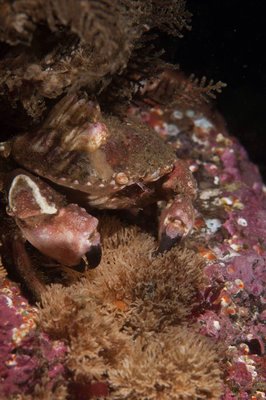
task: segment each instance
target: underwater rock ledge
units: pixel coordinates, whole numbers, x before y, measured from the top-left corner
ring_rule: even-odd
[[[191,108],[176,104],[170,107],[149,106],[144,103],[140,107],[132,106],[128,113],[136,115],[152,126],[158,134],[174,146],[179,157],[185,158],[198,182],[199,192],[196,204],[197,216],[192,234],[182,245],[161,256],[153,256],[155,242],[151,236],[132,226],[126,227],[115,220],[103,221],[104,253],[103,265],[67,287],[52,285],[43,297],[42,307],[32,307],[21,294],[17,285],[7,279],[1,269],[0,299],[1,303],[0,346],[2,363],[0,371],[0,391],[2,398],[33,399],[87,399],[91,397],[117,399],[250,399],[265,399],[265,349],[263,339],[265,335],[265,302],[266,208],[265,189],[257,169],[248,159],[246,152],[234,137],[229,135],[220,116],[204,108]]]

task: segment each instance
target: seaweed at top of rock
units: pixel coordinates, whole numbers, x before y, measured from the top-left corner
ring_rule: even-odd
[[[180,71],[178,66],[165,65],[165,69],[157,71],[159,72],[149,79],[147,79],[140,91],[141,97],[148,97],[149,102],[153,101],[153,102],[173,109],[176,107],[190,107],[196,109],[216,98],[216,94],[221,92],[223,88],[227,86],[226,83],[219,81],[214,83],[213,79],[208,80],[205,76],[198,78],[192,73],[188,78]]]
[[[186,0],[169,0],[162,5],[159,0],[153,0],[148,2],[141,0],[89,0],[85,1],[77,0],[0,0],[1,20],[0,39],[14,45],[21,43],[30,43],[38,24],[46,23],[53,32],[62,26],[67,26],[85,42],[90,43],[101,52],[111,55],[113,47],[117,47],[121,38],[131,45],[131,41],[141,36],[143,32],[155,27],[172,35],[182,36],[182,29],[190,29],[191,14],[185,8]],[[120,37],[125,33],[130,35],[126,38]]]
[[[118,1],[102,0],[90,0],[84,1],[78,0],[14,0],[1,0],[0,5],[0,41],[5,42],[9,45],[4,49],[0,69],[0,95],[9,101],[13,108],[20,103],[32,119],[36,121],[44,114],[48,99],[54,99],[69,90],[75,90],[82,87],[95,94],[104,89],[111,82],[113,75],[119,76],[126,68],[132,55],[147,33],[156,28],[171,34],[181,36],[182,30],[190,28],[190,14],[185,8],[185,0],[170,0],[163,8],[157,0],[148,2],[140,0],[122,0]],[[158,53],[154,53],[153,59],[158,61]],[[123,97],[127,96],[128,90],[124,90]]]

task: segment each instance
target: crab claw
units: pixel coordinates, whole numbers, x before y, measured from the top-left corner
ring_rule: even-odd
[[[75,204],[66,204],[64,197],[60,195],[48,185],[39,179],[28,173],[22,170],[17,170],[11,180],[8,195],[9,205],[8,214],[15,217],[16,222],[26,240],[27,240],[42,253],[57,261],[61,264],[68,266],[78,266],[86,256],[89,266],[93,268],[97,266],[101,259],[100,236],[97,230],[98,220],[86,212],[86,210]]]
[[[90,250],[85,255],[87,260],[89,264],[89,268],[92,269],[96,268],[99,264],[101,260],[102,252],[100,244],[99,243],[91,246]]]
[[[174,200],[168,203],[163,211],[162,211],[159,222],[159,252],[167,251],[175,244],[188,235],[193,227],[194,223],[194,209],[190,197],[183,195],[177,195]]]

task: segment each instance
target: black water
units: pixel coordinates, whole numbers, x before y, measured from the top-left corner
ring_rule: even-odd
[[[250,157],[258,166],[266,180],[266,159],[265,155],[266,141],[266,45],[265,0],[187,0],[188,9],[193,13],[191,32],[187,32],[182,40],[163,37],[163,43],[167,50],[167,58],[174,63],[180,63],[181,69],[189,73],[195,73],[197,77],[206,76],[216,81],[220,80],[227,83],[227,87],[217,99],[217,107],[225,117],[230,131],[233,135],[237,136],[248,151]]]

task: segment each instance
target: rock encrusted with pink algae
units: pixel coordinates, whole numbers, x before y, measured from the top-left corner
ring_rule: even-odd
[[[19,394],[24,394],[31,393],[36,385],[43,383],[43,378],[45,378],[47,389],[51,390],[55,387],[63,382],[64,369],[63,362],[66,351],[65,345],[57,341],[52,341],[44,334],[37,329],[35,321],[36,319],[37,309],[30,306],[26,300],[22,297],[17,286],[5,279],[0,284],[0,387],[0,398],[6,399]]]
[[[197,206],[198,216],[195,223],[190,245],[194,246],[207,261],[205,273],[209,283],[203,292],[200,306],[196,308],[194,317],[200,325],[199,332],[210,337],[224,349],[224,359],[222,363],[225,375],[223,399],[265,399],[266,381],[266,365],[264,340],[266,335],[265,319],[266,243],[266,190],[256,166],[251,163],[245,151],[235,138],[229,135],[220,117],[207,111],[188,110],[181,107],[174,110],[162,110],[156,106],[148,111],[131,110],[132,113],[140,114],[158,133],[175,147],[179,156],[190,160],[190,169],[195,175],[199,184],[199,193]]]

